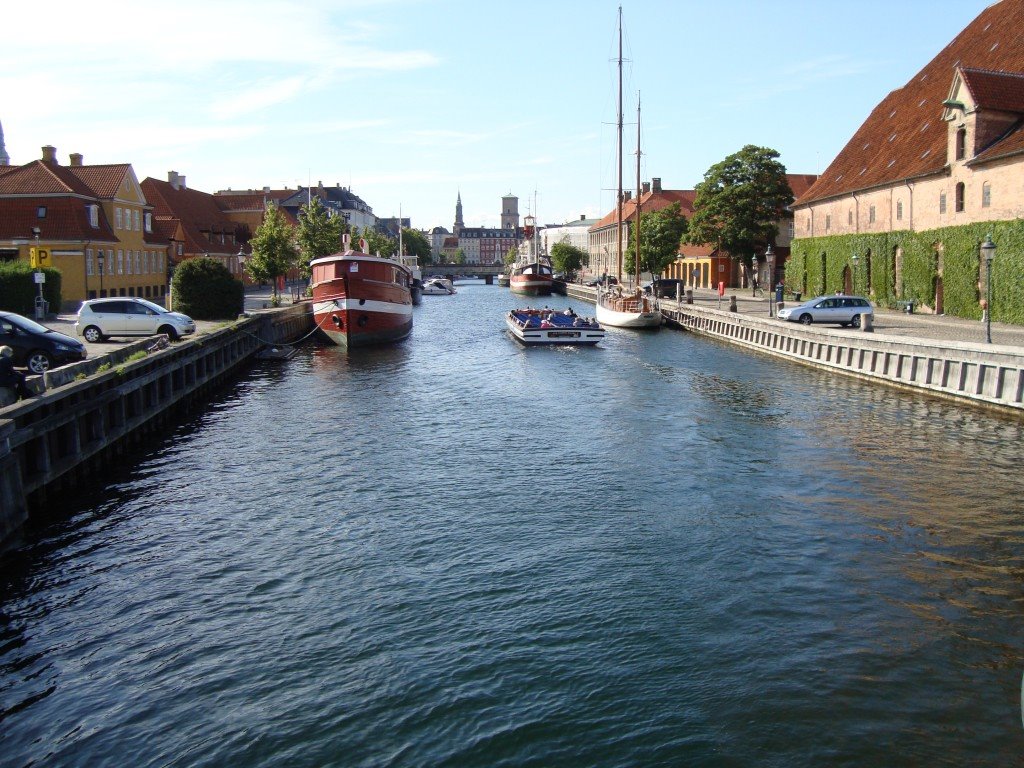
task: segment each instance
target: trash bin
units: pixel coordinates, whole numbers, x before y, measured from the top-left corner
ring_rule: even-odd
[[[798,303],[801,301],[802,292],[798,291],[794,291],[793,294],[793,300]]]
[[[780,282],[775,287],[775,302],[782,302],[784,298],[784,284]]]

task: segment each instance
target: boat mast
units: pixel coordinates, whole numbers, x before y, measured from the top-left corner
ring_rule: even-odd
[[[618,166],[616,234],[617,258],[617,279],[621,285],[623,264],[622,245],[622,211],[623,183],[622,179],[623,167],[623,122],[622,99],[622,9],[619,5],[618,34],[618,89],[617,112],[617,154]]]
[[[640,248],[641,208],[641,159],[640,136],[640,97],[638,91],[637,122],[637,147],[636,151],[637,159],[636,188],[636,208],[635,241],[634,269],[636,278],[635,290],[640,291],[640,277],[641,273]]]

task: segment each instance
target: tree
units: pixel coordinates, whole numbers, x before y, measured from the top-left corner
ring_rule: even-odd
[[[653,278],[660,274],[677,259],[681,241],[687,232],[688,224],[686,219],[681,213],[680,203],[676,202],[660,210],[649,212],[640,211],[640,273],[649,272]],[[635,233],[631,225],[631,233],[624,259],[624,267],[627,272],[636,274],[635,261],[635,250],[636,246]]]
[[[769,148],[746,145],[743,149],[711,167],[704,175],[704,180],[696,186],[694,213],[690,220],[687,242],[694,244],[715,244],[749,268],[755,251],[761,251],[774,242],[778,234],[778,222],[794,199],[786,177],[786,168],[777,160],[779,153]]]
[[[352,240],[354,248],[358,246],[359,238],[367,240],[367,247],[366,252],[372,255],[379,255],[386,258],[392,258],[397,252],[397,241],[389,237],[385,234],[373,228],[367,227],[360,232],[357,228],[353,228]]]
[[[561,272],[567,275],[576,272],[582,267],[586,255],[581,249],[566,242],[559,242],[552,245],[550,254],[552,263],[556,271]]]
[[[456,251],[453,257],[453,263],[458,265],[462,265],[466,263],[466,255],[463,249],[459,247]]]
[[[295,241],[294,232],[277,206],[270,204],[261,224],[250,241],[252,255],[245,261],[244,270],[254,281],[260,283],[269,282],[273,283],[273,303],[278,304],[277,279],[286,274],[288,270],[297,264],[299,253]]]
[[[415,256],[418,264],[422,266],[432,264],[431,246],[424,234],[420,231],[409,228],[402,228],[402,234],[403,246],[406,253]]]
[[[518,257],[518,251],[517,247],[513,246],[508,249],[505,255],[504,260],[504,264],[507,266],[511,266],[517,261]]]
[[[303,277],[310,277],[310,262],[317,258],[336,253],[341,245],[341,237],[346,223],[341,216],[331,216],[319,198],[313,198],[308,204],[301,207],[298,215],[299,221],[296,239],[301,256],[300,263],[300,271]]]

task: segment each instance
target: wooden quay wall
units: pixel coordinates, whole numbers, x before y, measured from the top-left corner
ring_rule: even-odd
[[[312,330],[311,304],[306,303],[256,314],[221,328],[150,352],[144,358],[128,361],[134,354],[154,348],[155,338],[134,342],[113,353],[49,371],[43,377],[43,393],[0,410],[0,552],[11,545],[34,512],[44,510],[49,495],[67,491],[124,455],[127,449],[144,437],[159,431],[175,413],[208,395],[268,344],[275,344],[297,339]]]

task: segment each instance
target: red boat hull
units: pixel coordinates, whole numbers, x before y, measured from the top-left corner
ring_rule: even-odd
[[[510,290],[515,293],[530,296],[546,296],[551,294],[553,281],[550,276],[529,274],[517,274],[510,277]]]
[[[314,260],[311,264],[313,275],[313,306],[316,325],[331,342],[346,348],[352,348],[392,343],[406,338],[412,332],[413,318],[411,288],[411,275],[406,267],[394,261],[358,252],[349,251]]]

